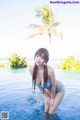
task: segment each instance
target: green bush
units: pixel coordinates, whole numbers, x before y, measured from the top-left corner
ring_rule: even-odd
[[[27,67],[26,58],[25,57],[21,57],[14,53],[10,59],[9,57],[9,61],[10,67],[15,68],[20,68]]]
[[[62,69],[71,70],[80,70],[80,59],[77,59],[77,58],[73,56],[70,56],[66,59],[65,59],[62,65]]]
[[[0,63],[0,67],[4,67],[4,64]]]

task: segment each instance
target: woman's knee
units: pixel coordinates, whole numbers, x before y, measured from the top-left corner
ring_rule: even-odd
[[[56,111],[54,106],[51,106],[49,110],[49,114],[54,114]]]
[[[50,99],[49,98],[45,98],[45,104],[50,104]]]

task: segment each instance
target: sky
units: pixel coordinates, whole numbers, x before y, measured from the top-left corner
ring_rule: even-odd
[[[34,54],[38,48],[43,47],[47,48],[54,59],[55,58],[63,58],[67,57],[71,55],[80,55],[80,47],[79,43],[80,37],[80,12],[80,3],[68,4],[70,3],[64,4],[56,3],[51,5],[50,0],[44,0],[46,1],[40,0],[0,0],[0,58],[10,57],[13,53],[17,53],[19,55],[24,56],[27,58],[33,58],[34,56]],[[49,6],[52,10],[54,14],[55,21],[59,21],[60,23],[60,24],[57,29],[63,35],[63,39],[60,38],[60,36],[53,36],[51,46],[49,43],[49,39],[47,34],[45,34],[41,36],[36,37],[32,39],[27,39],[27,37],[35,31],[29,28],[28,27],[29,24],[42,24],[42,22],[40,18],[36,17],[36,9],[45,6]],[[65,0],[64,0],[65,2],[67,1]],[[76,2],[76,0],[74,1]],[[71,0],[70,2],[72,2]],[[79,2],[78,0],[77,1]]]

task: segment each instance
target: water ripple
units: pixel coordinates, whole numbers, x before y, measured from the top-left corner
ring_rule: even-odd
[[[42,93],[36,88],[36,93],[32,88],[32,82],[31,77],[27,69],[18,69],[20,70],[12,69],[1,69],[0,67],[0,111],[9,111],[10,116],[10,120],[39,120],[43,120],[44,116],[44,97]],[[80,102],[79,104],[80,97],[80,73],[78,72],[63,71],[57,70],[56,73],[57,79],[60,79],[64,84],[66,91],[65,96],[57,111],[57,120],[77,120],[80,118]]]

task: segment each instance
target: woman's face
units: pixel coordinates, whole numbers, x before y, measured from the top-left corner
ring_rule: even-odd
[[[40,66],[44,64],[44,57],[40,55],[37,54],[35,57],[35,64],[38,66]]]

